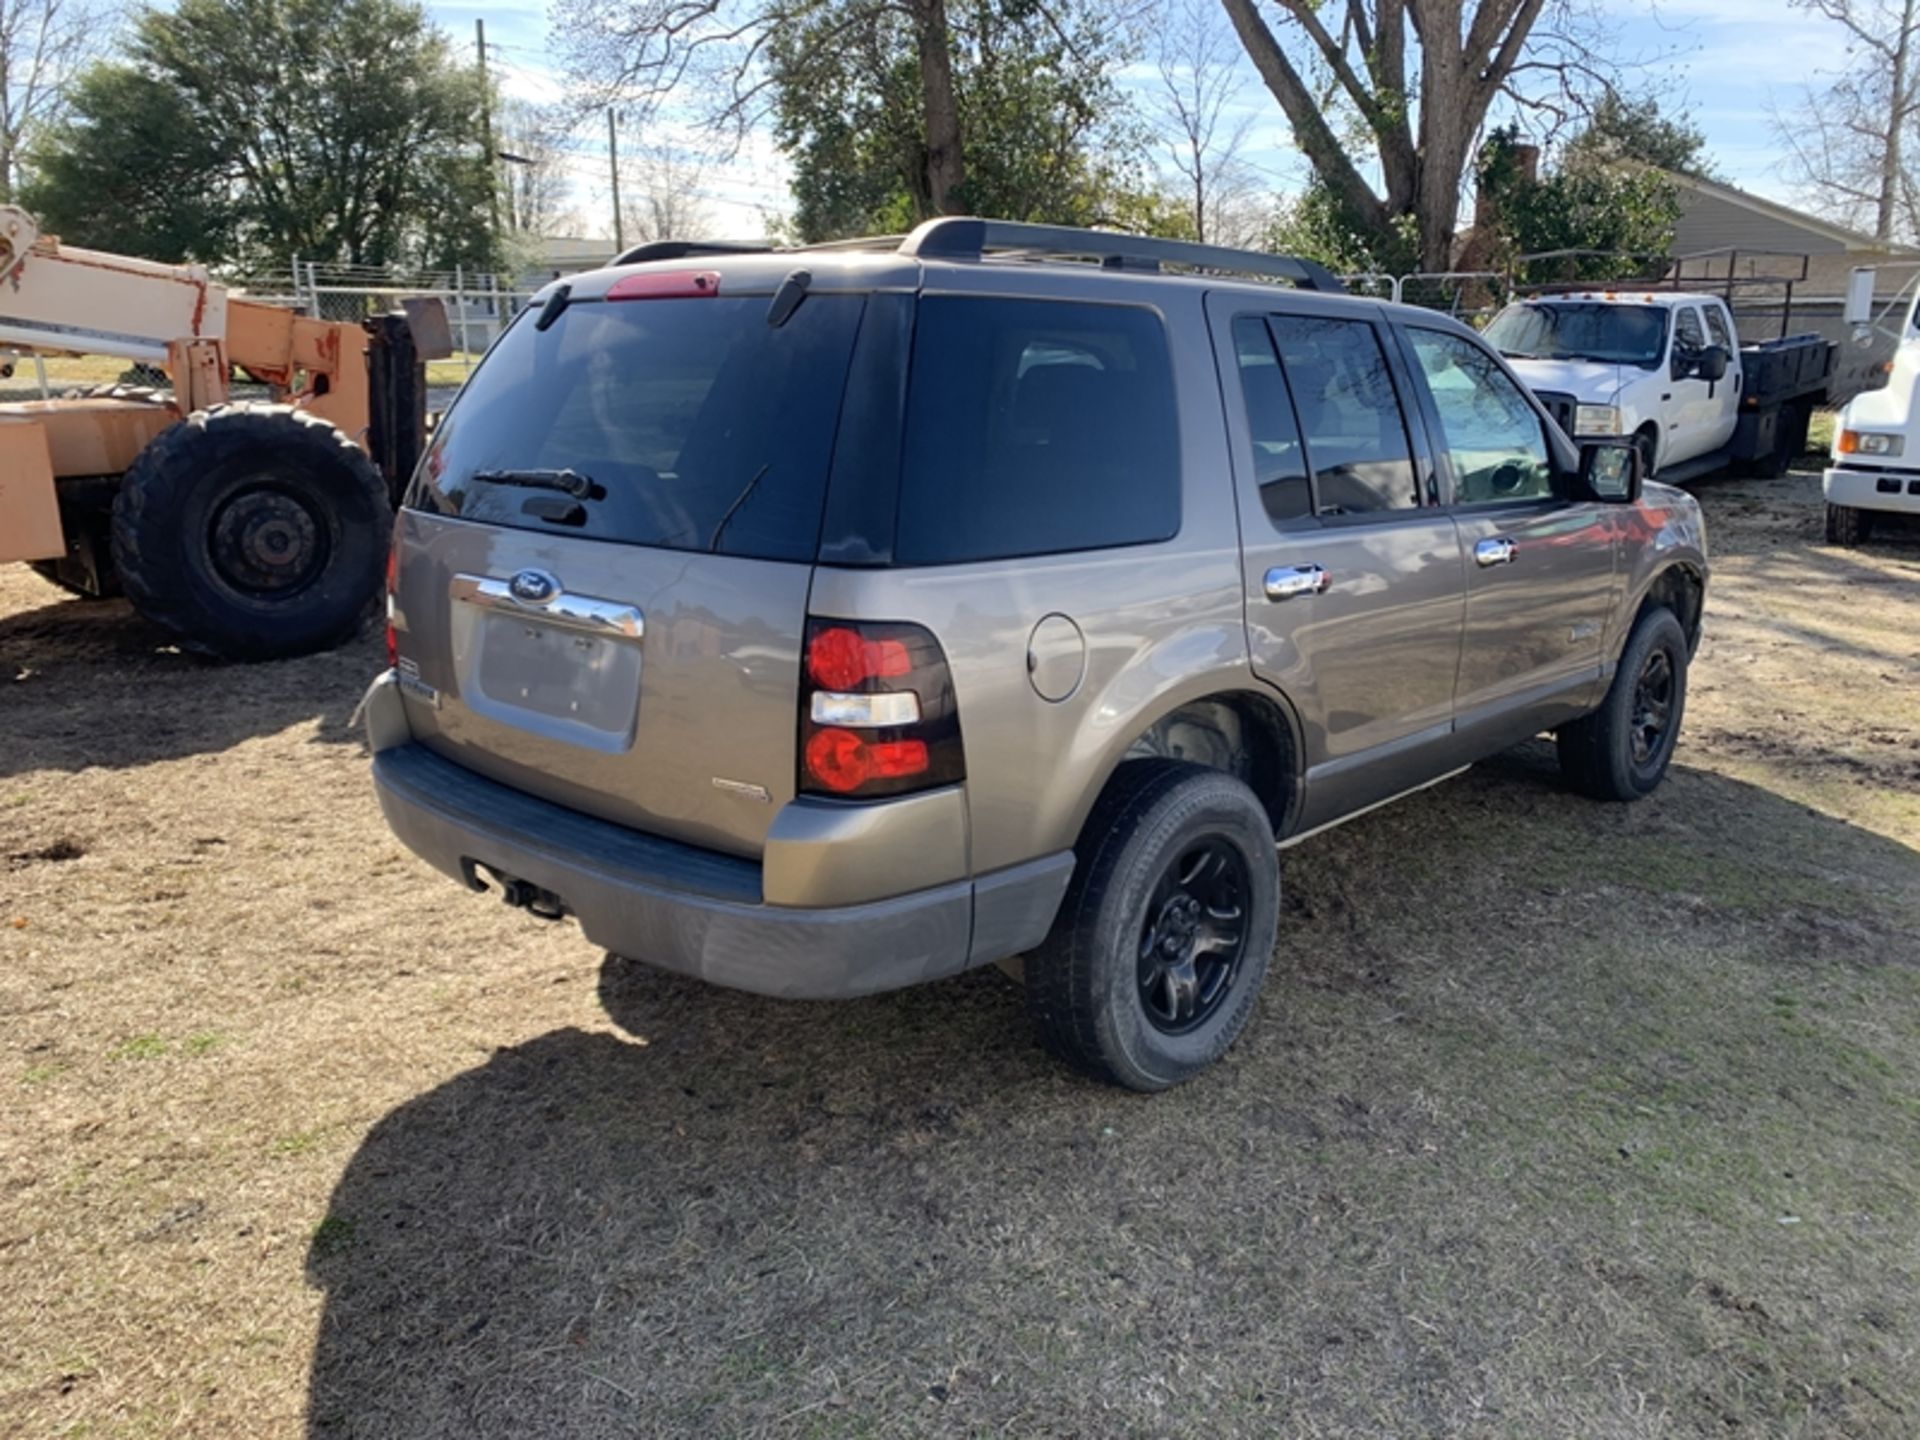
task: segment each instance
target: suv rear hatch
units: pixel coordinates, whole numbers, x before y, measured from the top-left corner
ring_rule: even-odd
[[[439,427],[408,495],[396,536],[395,622],[402,686],[415,736],[435,752],[513,787],[622,824],[727,852],[757,857],[774,814],[794,793],[801,647],[834,437],[864,299],[857,294],[811,294],[786,316],[762,293],[724,294],[716,271],[649,269],[580,286],[604,295],[580,300],[559,286],[502,336]]]

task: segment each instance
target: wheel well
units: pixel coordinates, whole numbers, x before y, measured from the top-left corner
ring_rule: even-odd
[[[1284,833],[1290,821],[1298,792],[1297,750],[1292,723],[1275,700],[1249,692],[1226,692],[1188,701],[1158,719],[1130,745],[1121,759],[1166,758],[1187,761],[1234,774],[1250,787],[1266,809],[1278,833]]]
[[[1686,565],[1675,564],[1660,573],[1649,588],[1636,615],[1636,621],[1652,607],[1661,606],[1672,610],[1687,635],[1690,649],[1696,646],[1700,634],[1704,594],[1704,581]]]

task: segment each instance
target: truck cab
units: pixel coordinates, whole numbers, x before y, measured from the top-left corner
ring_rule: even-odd
[[[1829,463],[1823,474],[1827,538],[1833,543],[1852,547],[1870,539],[1877,516],[1893,514],[1920,515],[1920,424],[1916,420],[1916,393],[1920,391],[1920,301],[1919,297],[1907,307],[1885,386],[1856,396],[1839,412]],[[1855,321],[1867,325],[1872,296],[1869,288],[1866,303]]]
[[[1564,430],[1577,439],[1621,437],[1635,441],[1648,474],[1720,454],[1731,444],[1739,421],[1745,378],[1732,318],[1720,296],[1692,293],[1593,291],[1528,299],[1506,306],[1490,325],[1485,335],[1533,390]]]

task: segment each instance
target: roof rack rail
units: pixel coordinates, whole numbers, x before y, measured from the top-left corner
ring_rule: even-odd
[[[897,246],[901,254],[922,259],[979,260],[992,252],[1096,259],[1104,268],[1157,270],[1163,264],[1284,279],[1303,289],[1344,294],[1342,282],[1323,266],[1303,258],[1082,228],[960,217],[941,217],[924,222]]]
[[[711,255],[764,253],[774,249],[772,242],[764,240],[737,241],[665,240],[645,242],[621,251],[608,264],[624,265]]]

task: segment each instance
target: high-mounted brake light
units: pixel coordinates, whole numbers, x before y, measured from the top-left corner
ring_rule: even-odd
[[[689,298],[717,296],[720,289],[721,273],[711,270],[681,271],[643,272],[626,276],[614,283],[608,290],[605,297],[608,301],[620,301],[659,298]]]
[[[800,791],[849,799],[881,798],[964,780],[964,757],[950,672],[943,652],[931,633],[919,625],[814,619],[807,625],[800,720]]]

